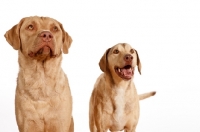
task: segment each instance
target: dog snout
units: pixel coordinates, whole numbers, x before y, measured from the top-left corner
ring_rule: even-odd
[[[124,60],[127,62],[131,62],[133,60],[133,56],[129,54],[127,54],[124,56]]]
[[[52,40],[53,36],[49,31],[44,31],[40,33],[39,36],[40,37],[41,37],[44,42],[48,42]]]

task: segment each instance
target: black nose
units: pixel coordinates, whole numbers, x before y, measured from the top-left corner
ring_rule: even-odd
[[[127,62],[131,62],[133,60],[133,56],[129,54],[128,54],[124,56],[124,60]]]
[[[41,32],[39,36],[42,37],[43,41],[48,42],[52,40],[53,36],[49,31],[44,31],[42,32]]]

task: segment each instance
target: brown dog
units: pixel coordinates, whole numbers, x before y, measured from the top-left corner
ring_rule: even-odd
[[[100,75],[100,76],[97,80],[92,93],[90,100],[89,116],[90,132],[105,132],[108,130],[113,131],[119,131],[124,130],[127,132],[135,132],[136,126],[138,122],[139,114],[139,100],[152,96],[156,93],[154,92],[146,93],[138,96],[135,86],[132,80],[134,74],[134,70],[137,64],[139,73],[141,74],[141,65],[139,57],[137,51],[128,44],[124,43],[119,43],[106,51],[99,63],[100,68],[104,73]]]
[[[67,53],[72,41],[71,37],[65,32],[61,23],[54,19],[46,17],[41,17],[36,16],[32,17],[27,17],[22,19],[17,25],[13,26],[10,30],[6,32],[5,37],[9,44],[16,50],[18,50],[18,54],[19,70],[17,81],[16,95],[15,100],[15,108],[16,118],[18,126],[20,132],[73,132],[72,103],[72,98],[67,78],[61,67],[62,52]]]

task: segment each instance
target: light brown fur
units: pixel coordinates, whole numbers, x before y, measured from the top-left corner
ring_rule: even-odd
[[[70,89],[67,77],[61,67],[62,52],[67,53],[72,41],[71,37],[68,34],[63,28],[61,23],[56,20],[52,18],[46,17],[41,17],[36,16],[32,17],[28,17],[21,19],[21,21],[6,32],[5,37],[7,41],[14,49],[18,51],[19,73],[18,73],[16,93],[15,100],[15,109],[17,124],[20,132],[73,132],[74,130],[72,114],[72,98]]]
[[[139,100],[141,100],[154,95],[156,92],[151,92],[143,94],[138,96],[137,91],[134,84],[132,80],[134,72],[136,65],[140,74],[141,74],[141,65],[139,57],[137,51],[128,44],[124,43],[119,43],[106,51],[102,57],[99,63],[100,69],[104,72],[99,77],[96,82],[90,99],[89,116],[89,123],[91,132],[107,132],[108,129],[113,132],[116,131],[135,132],[139,117]],[[129,65],[129,67],[125,70],[122,68]],[[117,71],[124,74],[122,75],[117,72]],[[130,69],[132,66],[132,70]]]

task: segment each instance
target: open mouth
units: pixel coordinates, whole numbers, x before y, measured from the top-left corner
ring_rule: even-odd
[[[133,71],[134,68],[130,65],[127,65],[121,68],[117,67],[116,65],[115,70],[115,71],[117,74],[117,75],[123,79],[128,80],[132,78],[134,71],[133,73],[134,69]]]

